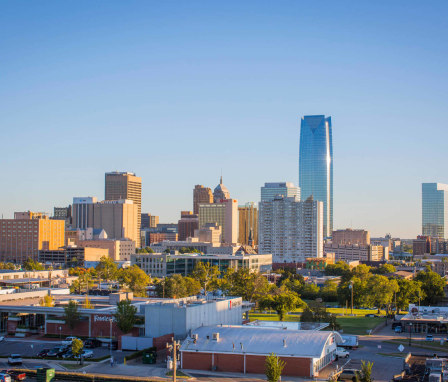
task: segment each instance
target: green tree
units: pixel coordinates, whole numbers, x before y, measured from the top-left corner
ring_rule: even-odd
[[[273,353],[270,354],[270,355],[266,357],[265,364],[265,374],[269,382],[278,382],[280,378],[285,365],[285,362],[281,360],[278,356]]]
[[[83,341],[77,338],[73,339],[71,347],[72,348],[72,352],[75,357],[79,356],[82,352],[84,347],[84,345]]]
[[[118,327],[124,334],[129,333],[133,328],[135,324],[137,319],[136,315],[137,311],[137,307],[133,306],[130,300],[126,299],[121,301],[117,303],[117,308],[116,312],[114,316]]]
[[[39,303],[41,306],[48,307],[54,307],[54,298],[48,294],[41,299]]]
[[[32,271],[43,270],[46,268],[40,263],[35,261],[31,258],[28,258],[23,264],[23,269],[28,271]]]
[[[221,281],[220,288],[222,290],[227,294],[233,296],[241,296],[244,301],[256,302],[258,301],[269,292],[270,285],[267,279],[259,273],[247,268],[241,268],[236,271],[232,268],[228,268]]]
[[[394,265],[390,264],[385,264],[373,269],[372,272],[373,273],[385,275],[383,274],[390,274],[396,272],[396,269]]]
[[[373,381],[372,374],[373,362],[368,362],[362,361],[361,369],[357,374],[357,380],[360,382],[369,382]]]
[[[425,297],[424,293],[422,290],[421,285],[422,285],[420,281],[411,280],[405,279],[398,279],[397,281],[399,289],[396,294],[397,312],[399,314],[401,310],[406,310],[411,303],[415,303],[419,301],[419,299],[424,299]]]
[[[262,310],[267,308],[274,310],[277,312],[280,321],[283,321],[285,314],[295,309],[300,306],[305,306],[305,304],[298,296],[295,292],[289,291],[284,288],[278,288],[273,295],[268,295],[262,298],[259,303]]]
[[[150,282],[149,276],[140,268],[136,265],[130,266],[132,267],[121,269],[118,273],[118,277],[121,285],[126,285],[136,296],[145,297],[146,295],[146,288]]]
[[[313,311],[308,307],[310,306],[306,306],[303,310],[303,311],[300,317],[300,321],[303,322],[314,322],[314,315]]]
[[[107,282],[112,280],[116,280],[117,279],[117,275],[118,269],[116,264],[111,258],[106,256],[102,256],[99,263],[98,264],[95,269],[99,277]]]
[[[415,280],[421,282],[421,288],[423,292],[424,296],[422,303],[428,305],[435,305],[441,301],[444,296],[444,289],[446,282],[441,276],[434,272],[428,269],[429,270],[418,272]]]
[[[348,264],[342,261],[338,261],[337,263],[327,265],[325,269],[325,274],[331,276],[346,276],[350,274],[350,268]]]
[[[65,314],[64,318],[65,322],[70,328],[72,330],[74,329],[80,318],[80,314],[78,308],[78,304],[75,300],[70,300],[68,304],[64,309]]]
[[[205,295],[209,290],[215,290],[218,285],[218,277],[220,276],[220,272],[217,266],[213,266],[209,263],[198,262],[195,268],[191,274],[191,277],[199,281],[203,290]]]
[[[382,275],[372,275],[367,282],[367,289],[368,293],[367,298],[368,306],[376,306],[378,309],[378,313],[380,313],[380,309],[385,306],[387,313],[389,313],[389,307],[393,300],[394,295],[399,289],[397,281],[394,279],[389,280],[388,278]]]

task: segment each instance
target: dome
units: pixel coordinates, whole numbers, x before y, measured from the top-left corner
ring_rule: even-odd
[[[222,177],[221,175],[220,182],[215,188],[213,194],[214,199],[214,203],[219,203],[221,200],[230,198],[230,194],[226,186],[223,185],[222,181]]]

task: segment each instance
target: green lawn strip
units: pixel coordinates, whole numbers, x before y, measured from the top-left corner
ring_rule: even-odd
[[[417,347],[432,350],[443,350],[448,352],[448,344],[440,345],[440,343],[427,341],[416,340],[412,340],[411,342],[411,346],[413,347]],[[407,339],[391,339],[393,340],[389,340],[383,341],[383,342],[395,344],[401,344],[405,346],[409,346],[409,340]]]
[[[408,353],[395,353],[391,352],[393,353],[376,353],[379,355],[388,357],[399,358],[406,358],[407,354]]]
[[[263,321],[279,321],[279,318],[277,314],[268,314],[250,313],[249,316],[250,321],[258,320]],[[298,315],[285,315],[284,317],[284,321],[291,321],[296,322],[300,321],[300,316]]]
[[[179,377],[187,378],[191,378],[190,376],[186,374],[179,370],[176,370],[176,376]],[[166,376],[173,376],[173,372],[172,370],[168,372],[167,371]]]
[[[368,330],[372,330],[378,325],[385,321],[385,319],[380,317],[379,318],[375,317],[374,318],[366,317],[337,317],[337,321],[341,327],[344,334],[366,335]]]

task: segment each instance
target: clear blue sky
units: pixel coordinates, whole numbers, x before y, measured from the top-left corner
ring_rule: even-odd
[[[299,118],[307,114],[323,114],[333,116],[335,228],[353,227],[370,229],[373,235],[391,234],[410,238],[419,233],[421,221],[421,181],[448,182],[447,163],[448,121],[447,111],[448,1],[385,1],[27,1],[13,0],[0,3],[0,102],[1,184],[0,213],[10,218],[15,210],[52,210],[53,206],[67,206],[74,196],[104,196],[104,172],[114,170],[134,171],[143,178],[143,211],[160,215],[163,222],[177,221],[180,210],[192,209],[192,189],[196,183],[215,187],[222,169],[225,184],[240,203],[259,200],[259,188],[265,181],[298,181]]]

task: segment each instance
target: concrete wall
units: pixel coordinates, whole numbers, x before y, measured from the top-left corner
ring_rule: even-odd
[[[149,337],[138,337],[126,336],[122,336],[121,339],[121,349],[124,350],[142,350],[153,346],[153,338]]]

